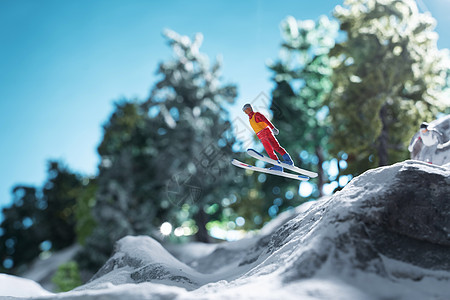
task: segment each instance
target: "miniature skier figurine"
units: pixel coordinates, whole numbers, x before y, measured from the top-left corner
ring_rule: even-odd
[[[262,143],[266,151],[270,158],[279,161],[275,151],[279,153],[282,157],[285,163],[293,166],[294,164],[290,156],[285,149],[281,147],[274,135],[278,135],[279,131],[265,116],[258,112],[254,112],[252,107],[250,104],[246,104],[243,106],[243,110],[249,117],[250,125]],[[283,168],[279,166],[273,166],[269,170],[283,171]]]
[[[450,114],[428,123],[424,122],[420,125],[420,129],[413,137],[408,148],[411,154],[411,159],[419,160],[439,165],[449,164],[450,160]]]

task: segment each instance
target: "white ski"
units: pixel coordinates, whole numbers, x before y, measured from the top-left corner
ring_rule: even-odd
[[[255,158],[266,162],[275,165],[280,166],[284,168],[309,177],[314,178],[318,176],[318,174],[314,172],[302,169],[295,166],[292,166],[285,163],[276,161],[266,156],[265,156],[253,149],[248,149],[247,152],[249,155]]]
[[[300,175],[273,170],[270,170],[266,168],[262,168],[247,164],[239,161],[233,158],[232,163],[232,164],[238,167],[255,171],[269,174],[276,175],[284,177],[298,180],[302,181],[306,181],[309,180],[309,176]]]

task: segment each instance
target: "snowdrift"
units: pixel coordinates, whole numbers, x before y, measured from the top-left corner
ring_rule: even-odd
[[[11,296],[13,295],[19,297],[27,297],[25,298],[47,295],[54,295],[54,294],[46,290],[39,284],[32,280],[19,277],[11,275],[4,274],[0,274],[0,296]]]
[[[157,242],[149,237],[126,237],[117,242],[115,252],[109,260],[87,284],[57,297],[63,299],[292,299],[447,299],[450,294],[450,169],[415,161],[406,161],[395,165],[371,170],[354,179],[341,191],[332,196],[318,201],[305,203],[293,212],[283,214],[265,227],[258,236],[235,242],[203,247],[199,252],[176,258]],[[57,296],[40,296],[39,299],[52,299]]]

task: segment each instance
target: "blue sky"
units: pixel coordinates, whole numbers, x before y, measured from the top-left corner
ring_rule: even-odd
[[[298,19],[316,19],[323,14],[330,16],[334,7],[343,2],[338,0],[293,1],[209,1],[205,0],[185,1],[65,0],[1,0],[0,8],[0,207],[11,201],[10,189],[17,184],[41,185],[46,177],[46,162],[50,159],[61,159],[74,171],[92,175],[96,173],[98,158],[96,150],[102,135],[102,126],[112,111],[114,101],[124,98],[145,99],[156,79],[155,72],[160,61],[169,59],[172,54],[161,33],[166,28],[191,37],[198,32],[203,32],[204,40],[201,50],[213,59],[218,54],[222,54],[224,65],[222,72],[224,81],[236,83],[239,88],[238,107],[257,96],[260,92],[271,93],[270,73],[265,64],[268,59],[276,59],[281,41],[279,24],[286,16],[291,15]],[[440,48],[450,48],[450,18],[449,14],[450,0],[419,0],[418,4],[422,11],[429,10],[438,22],[436,30],[440,36],[438,44]]]

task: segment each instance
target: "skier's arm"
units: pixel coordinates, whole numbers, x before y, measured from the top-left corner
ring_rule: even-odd
[[[266,123],[270,128],[271,129],[273,129],[275,126],[262,114],[258,112],[255,115],[255,120],[257,123],[262,122]]]
[[[428,130],[435,132],[437,134],[438,138],[438,142],[441,144],[443,144],[443,134],[439,131],[434,128],[432,128]]]
[[[417,132],[413,137],[408,148],[409,152],[412,152],[414,148],[415,145],[420,138],[420,132]]]
[[[448,147],[450,147],[450,140],[445,143],[443,144],[438,144],[437,149],[442,150]]]

